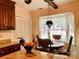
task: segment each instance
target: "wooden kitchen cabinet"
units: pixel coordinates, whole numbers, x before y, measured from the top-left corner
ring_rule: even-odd
[[[15,2],[8,0],[0,0],[0,30],[14,30],[15,28]]]
[[[10,53],[9,50],[9,48],[8,48],[4,47],[6,48],[1,48],[0,51],[0,57]]]
[[[0,57],[13,53],[17,51],[21,50],[21,48],[20,44],[13,44],[0,48]]]

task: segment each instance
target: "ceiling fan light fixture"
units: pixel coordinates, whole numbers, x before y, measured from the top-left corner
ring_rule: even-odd
[[[50,27],[53,23],[53,22],[49,20],[49,21],[46,22],[46,25],[48,25],[49,29]]]
[[[32,0],[24,0],[24,1],[26,4],[30,4]]]

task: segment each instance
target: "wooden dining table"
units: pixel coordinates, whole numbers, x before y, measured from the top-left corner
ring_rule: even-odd
[[[66,45],[65,44],[64,42],[53,42],[53,44],[51,44],[51,49],[52,51],[57,50],[58,50]],[[50,47],[50,45],[47,46]]]
[[[65,44],[64,42],[53,42],[53,44],[51,45],[51,47],[63,47]],[[50,45],[49,46],[50,46]]]

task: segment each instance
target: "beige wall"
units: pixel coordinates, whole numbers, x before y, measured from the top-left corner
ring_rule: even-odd
[[[75,32],[74,30],[75,36],[75,40],[76,44],[79,44],[78,41],[79,43],[79,1],[75,2],[71,2],[71,3],[59,6],[58,9],[53,9],[52,7],[51,14],[56,14],[68,12],[73,12],[75,17],[74,24],[75,22]],[[39,34],[39,33],[38,27],[39,29],[38,25],[39,27],[38,21],[39,23],[39,16],[42,15],[40,16],[47,15],[49,14],[47,10],[48,9],[39,9],[37,10],[31,11],[32,21],[32,27],[33,25],[32,33],[35,34]]]
[[[26,10],[26,9],[24,9],[17,6],[16,6],[15,12],[16,11],[16,25],[17,27],[15,31],[12,31],[12,41],[18,41],[16,40],[17,37],[23,37],[26,36],[26,38],[24,38],[29,40],[31,39],[31,34],[32,34],[32,26],[31,26],[32,24],[31,24],[32,22],[31,22],[31,16],[30,16],[30,13],[28,9]],[[20,25],[25,25],[25,26],[21,26],[21,27],[19,27],[17,26],[19,23]],[[22,21],[25,21],[25,23],[24,24],[21,24],[20,22]],[[25,29],[22,28],[27,27]],[[23,33],[24,35],[22,35]],[[25,30],[25,29],[27,29]],[[22,32],[24,32],[22,33]],[[17,22],[18,21],[18,22]],[[18,32],[19,32],[19,33]],[[24,34],[25,33],[25,34]]]
[[[17,21],[17,17],[21,17],[25,18],[25,20],[29,21],[30,26],[29,29],[30,29],[28,33],[30,34],[29,38],[31,35],[31,31],[32,33],[31,27],[32,29],[31,24],[31,19],[29,11],[25,9],[21,8],[17,6],[16,5],[15,12],[16,17],[15,17]],[[16,30],[0,30],[0,40],[8,39],[12,39],[12,41],[16,41],[17,39],[17,35],[19,35],[15,32],[17,32],[17,28]],[[19,24],[19,23],[18,22],[18,24]],[[25,23],[25,25],[26,25],[26,24]],[[27,29],[28,29],[28,28],[27,27]],[[26,31],[27,33],[27,30]]]

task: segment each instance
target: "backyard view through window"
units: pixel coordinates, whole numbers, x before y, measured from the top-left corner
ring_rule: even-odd
[[[41,16],[39,22],[39,28],[40,34],[40,38],[45,38],[43,39],[48,38],[48,29],[49,29],[47,25],[46,26],[46,21],[50,20],[54,23],[53,24],[50,29],[50,34],[51,40],[54,40],[53,35],[60,35],[61,37],[61,39],[60,40],[64,42],[69,42],[70,35],[72,35],[74,38],[74,14],[70,12],[66,13],[58,14],[46,16]],[[73,39],[73,43],[74,45],[74,41]]]

